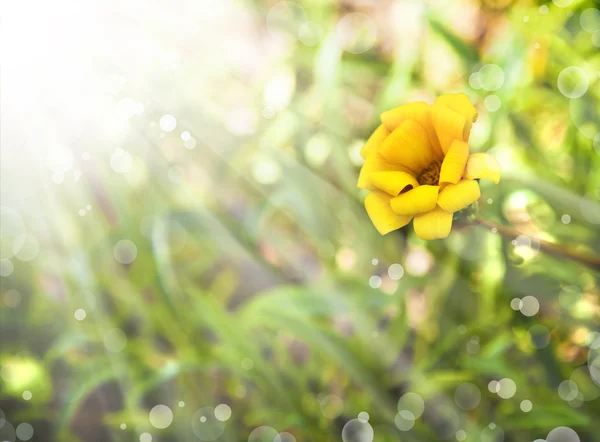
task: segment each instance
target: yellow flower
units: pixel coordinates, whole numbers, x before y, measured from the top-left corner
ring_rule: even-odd
[[[381,115],[382,124],[378,127],[361,150],[361,155],[365,161],[360,173],[357,186],[371,191],[365,199],[365,207],[375,227],[383,235],[406,225],[414,218],[414,230],[421,239],[427,240],[447,237],[451,229],[453,213],[470,205],[480,198],[479,178],[489,179],[498,184],[500,177],[500,167],[493,157],[485,153],[469,154],[468,140],[472,124],[477,118],[477,113],[466,94],[447,94],[439,97],[432,106],[422,102],[411,103],[385,112]]]

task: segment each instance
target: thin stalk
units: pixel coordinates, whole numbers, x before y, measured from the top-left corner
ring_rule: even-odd
[[[538,243],[541,251],[549,255],[559,258],[564,258],[581,263],[595,270],[600,271],[600,257],[582,253],[578,251],[571,249],[537,238],[535,238],[536,243]],[[484,227],[493,232],[497,232],[509,238],[515,238],[524,234],[513,227],[504,226],[478,216],[474,221],[476,224]]]

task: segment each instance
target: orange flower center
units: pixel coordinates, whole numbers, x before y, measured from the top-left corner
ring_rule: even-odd
[[[439,182],[440,172],[441,166],[441,162],[437,161],[434,161],[431,163],[422,170],[417,179],[420,185],[437,185]]]

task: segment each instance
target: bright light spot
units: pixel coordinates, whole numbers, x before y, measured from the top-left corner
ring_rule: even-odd
[[[173,412],[168,406],[161,404],[155,406],[150,410],[149,415],[149,421],[155,428],[162,429],[166,428],[170,426],[173,420]]]
[[[121,240],[116,243],[113,249],[113,256],[119,263],[124,264],[130,264],[136,259],[137,255],[137,247],[133,241],[128,240],[124,239],[126,240]]]
[[[132,156],[127,152],[120,148],[116,148],[111,156],[110,161],[110,165],[113,171],[122,174],[126,173],[130,170],[132,166],[133,160]]]
[[[382,281],[381,277],[377,275],[372,275],[369,280],[369,284],[372,288],[376,289],[381,287],[382,283]]]
[[[103,338],[104,344],[106,349],[111,352],[116,353],[120,352],[126,347],[127,343],[127,338],[124,332],[117,328],[113,328],[106,331]]]
[[[531,401],[529,400],[522,400],[520,404],[520,409],[524,412],[529,412],[532,410],[533,406]]]
[[[215,409],[214,414],[217,420],[224,422],[230,419],[232,412],[231,408],[226,404],[220,404],[215,407]]]
[[[512,398],[515,394],[517,390],[516,383],[512,379],[508,378],[502,378],[498,383],[498,388],[497,393],[500,397],[504,399],[508,399]]]
[[[159,125],[162,130],[166,132],[171,132],[175,129],[177,125],[177,121],[175,117],[174,116],[169,114],[166,114],[161,117],[159,121]]]
[[[559,75],[557,82],[559,90],[565,97],[573,99],[583,96],[587,91],[590,83],[588,75],[581,67],[571,66],[562,70]]]

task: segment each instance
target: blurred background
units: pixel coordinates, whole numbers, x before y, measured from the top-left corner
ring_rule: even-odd
[[[0,441],[242,441],[255,442],[356,441],[600,442],[600,293],[598,268],[544,254],[539,239],[593,258],[600,256],[600,2],[595,0],[513,1],[312,0],[284,1],[220,0],[22,1],[2,6],[1,150]],[[499,186],[481,182],[480,216],[522,233],[517,239],[473,225],[457,225],[448,239],[423,243],[409,226],[381,238],[362,208],[363,191],[356,189],[361,147],[379,122],[378,114],[394,106],[451,92],[467,92],[480,113],[470,138],[471,151],[489,151],[504,167]]]

